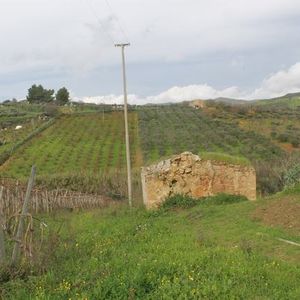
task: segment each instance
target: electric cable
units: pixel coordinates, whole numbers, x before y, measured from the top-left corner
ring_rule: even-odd
[[[123,27],[118,17],[114,12],[114,10],[113,10],[111,5],[108,0],[104,0],[107,6],[111,12],[112,15],[116,20],[117,21],[120,32],[122,33],[124,37],[127,42],[129,41],[128,36],[126,33],[126,32]]]

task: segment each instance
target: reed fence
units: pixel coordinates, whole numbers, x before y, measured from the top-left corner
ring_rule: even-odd
[[[63,189],[50,190],[42,189],[37,187],[32,190],[29,208],[29,213],[47,213],[61,209],[89,209],[103,207],[111,200],[109,198],[104,196],[87,194],[79,192],[75,192]],[[5,218],[21,212],[26,192],[26,187],[16,182],[6,181],[0,180],[0,212]]]

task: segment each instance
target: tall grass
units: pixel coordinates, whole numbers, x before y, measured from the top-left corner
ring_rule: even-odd
[[[149,213],[142,210],[118,208],[110,208],[104,211],[57,215],[52,219],[45,220],[50,228],[57,222],[64,220],[64,225],[59,235],[59,240],[54,253],[47,262],[48,268],[35,276],[24,276],[1,284],[2,297],[6,299],[176,299],[299,299],[300,293],[299,287],[300,271],[299,263],[289,263],[281,258],[283,254],[294,255],[289,246],[278,242],[275,246],[266,234],[279,234],[278,230],[264,227],[250,220],[247,214],[252,203],[244,202],[231,205],[217,205],[201,206],[179,211],[166,211],[159,214]],[[276,257],[275,253],[280,247],[285,251]],[[265,234],[263,238],[259,237],[258,232]],[[294,251],[295,259],[298,255]]]

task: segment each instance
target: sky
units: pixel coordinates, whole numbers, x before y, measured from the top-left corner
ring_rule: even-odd
[[[114,43],[127,42],[132,44],[126,48],[126,60],[129,102],[138,104],[149,103],[175,102],[194,99],[207,99],[219,97],[230,97],[248,99],[269,98],[300,91],[300,0],[163,0],[1,0],[0,19],[0,101],[13,98],[24,99],[31,84],[42,84],[45,88],[58,89],[65,85],[70,91],[73,99],[88,102],[122,103],[122,88],[121,55],[120,49],[114,47]]]

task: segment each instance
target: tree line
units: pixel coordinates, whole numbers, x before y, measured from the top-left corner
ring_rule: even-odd
[[[34,84],[28,90],[28,94],[26,98],[29,103],[34,104],[42,104],[53,103],[59,105],[64,105],[69,103],[70,101],[70,95],[68,90],[64,87],[61,88],[55,93],[54,89],[45,89],[42,85],[38,85]]]

